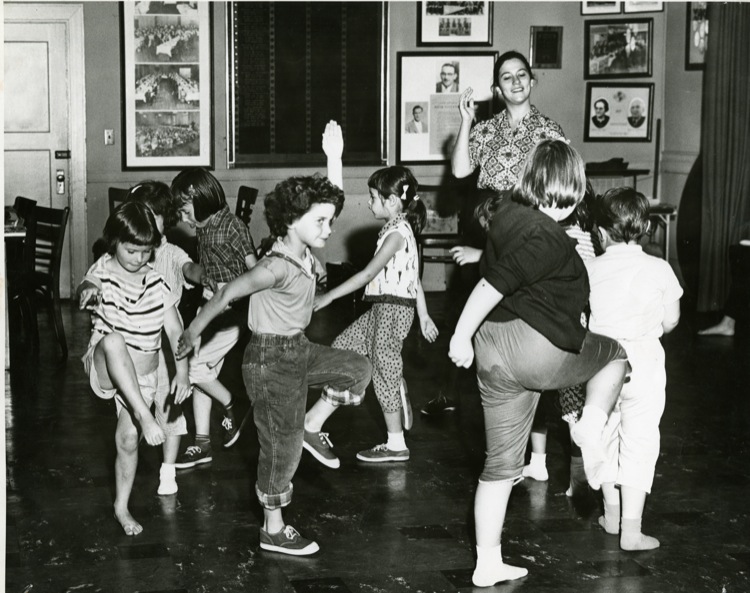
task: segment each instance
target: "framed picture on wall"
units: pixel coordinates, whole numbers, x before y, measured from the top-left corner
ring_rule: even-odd
[[[708,9],[707,2],[687,2],[686,37],[685,70],[700,70],[704,69],[705,63],[705,56],[708,40],[709,25],[708,18]]]
[[[463,2],[459,1],[431,1],[427,2],[417,2],[417,46],[492,46],[492,22],[493,2],[486,1]]]
[[[599,20],[585,22],[584,78],[589,79],[620,78],[650,77],[652,73],[652,53],[653,18],[642,18],[611,21]]]
[[[622,2],[618,0],[604,0],[600,1],[585,1],[581,2],[581,14],[584,15],[611,14],[620,14],[622,5]]]
[[[529,60],[532,68],[540,68],[557,69],[561,68],[562,58],[562,43],[563,27],[548,27],[532,26],[530,29],[530,43]]]
[[[460,93],[470,86],[474,89],[473,99],[477,108],[477,120],[487,119],[491,114],[493,106],[491,86],[497,52],[486,51],[469,53],[441,53],[401,52],[397,54],[397,133],[397,163],[427,163],[444,162],[449,159],[461,122],[458,104]]]
[[[657,12],[662,12],[664,8],[662,1],[641,0],[623,1],[623,13],[634,13]]]
[[[587,83],[586,94],[586,109],[584,123],[584,140],[604,142],[650,142],[652,134],[654,83],[621,83]]]
[[[213,167],[212,76],[211,49],[211,15],[210,2],[177,2],[171,3],[121,2],[122,28],[123,132],[123,168],[128,169],[167,169],[191,166]]]

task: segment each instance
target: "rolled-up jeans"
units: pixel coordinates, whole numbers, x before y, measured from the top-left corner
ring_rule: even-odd
[[[253,408],[253,415],[260,447],[257,472],[256,493],[262,506],[267,509],[281,508],[289,504],[292,498],[292,479],[299,463],[303,449],[304,425],[308,387],[322,387],[327,401],[356,404],[362,401],[367,386],[371,380],[372,368],[370,361],[357,353],[312,343],[301,333],[290,336],[253,333],[245,350],[242,370],[244,383]]]
[[[474,345],[478,382],[484,414],[486,438],[486,459],[480,482],[489,482],[519,479],[522,473],[525,451],[541,391],[557,389],[587,382],[611,361],[628,359],[625,351],[616,340],[587,331],[580,353],[575,353],[558,348],[540,333],[519,318],[508,322],[484,322],[474,337]]]

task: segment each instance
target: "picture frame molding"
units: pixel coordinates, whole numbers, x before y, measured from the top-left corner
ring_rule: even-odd
[[[653,18],[646,17],[644,18],[633,18],[609,20],[605,19],[591,20],[584,21],[584,79],[589,80],[595,80],[629,78],[648,78],[652,76],[653,66],[653,45],[654,27]],[[646,69],[642,72],[618,72],[592,73],[592,61],[590,56],[592,36],[592,29],[596,27],[607,27],[619,25],[627,25],[630,24],[648,24],[648,46],[646,60]]]
[[[449,162],[450,156],[444,147],[452,146],[460,126],[460,114],[458,108],[458,96],[468,85],[474,89],[478,119],[492,117],[495,106],[491,89],[494,65],[498,55],[498,51],[488,50],[477,51],[437,52],[405,51],[396,53],[396,151],[395,160],[397,164],[436,164]],[[435,85],[439,80],[440,65],[455,61],[459,64],[458,92],[436,93]],[[427,130],[419,134],[406,131],[406,126],[412,117],[413,109],[418,104],[422,106]]]
[[[611,7],[607,6],[595,6],[601,2],[590,2],[582,1],[580,4],[581,14],[586,16],[597,15],[606,15],[621,14],[623,1],[613,1]]]
[[[120,2],[121,35],[122,133],[122,170],[173,170],[193,166],[199,166],[214,169],[214,108],[213,69],[213,11],[211,3],[197,2],[198,38],[198,61],[139,62],[136,57],[135,25],[138,18],[146,15],[135,15],[135,2]],[[198,72],[199,94],[197,109],[155,110],[138,110],[137,105],[136,88],[137,76],[136,71],[139,66],[161,67],[162,72],[167,72],[168,68],[187,67],[196,68]],[[191,122],[197,122],[198,134],[198,155],[148,155],[138,154],[136,135],[139,113],[145,115],[168,113],[179,113],[184,111],[195,115]],[[173,15],[150,15],[168,17]],[[183,14],[173,16],[185,18]]]
[[[631,1],[625,0],[623,3],[623,14],[638,14],[643,13],[664,12],[664,1]]]
[[[651,142],[653,130],[654,94],[655,84],[651,82],[626,82],[612,81],[610,82],[587,82],[586,87],[586,95],[584,127],[584,142]],[[610,105],[608,112],[612,125],[612,132],[608,135],[591,134],[594,129],[592,119],[593,103],[602,98],[608,101],[612,96],[616,96],[618,90],[625,96],[620,101],[628,101],[627,111],[619,114],[616,106]],[[639,133],[641,128],[633,129],[626,127],[631,102],[639,99],[647,104],[647,111],[644,122],[646,126],[645,134]],[[648,98],[644,101],[644,95]]]
[[[562,68],[562,50],[563,30],[563,26],[530,26],[530,40],[529,61],[532,68],[547,69],[558,69]],[[542,33],[557,33],[557,46],[555,54],[556,58],[554,62],[542,62],[538,60],[539,48],[539,42],[538,35]]]
[[[472,39],[465,41],[459,41],[460,37],[454,36],[447,40],[439,40],[439,24],[440,16],[447,17],[452,15],[439,15],[434,17],[426,14],[427,2],[416,2],[417,18],[417,47],[491,47],[493,35],[493,15],[494,9],[492,0],[485,0],[483,3],[485,14],[484,18],[473,15],[468,15],[472,30],[476,24],[482,27],[483,33],[478,39]],[[434,32],[437,27],[438,33]]]
[[[686,22],[685,45],[685,70],[705,70],[705,50],[703,53],[700,61],[692,59],[692,44],[694,35],[692,26],[693,20],[693,9],[694,5],[701,5],[707,11],[708,9],[707,2],[686,2]],[[709,28],[708,16],[707,14],[703,21],[707,29]],[[707,44],[709,40],[709,35],[707,30],[705,34],[705,43]]]

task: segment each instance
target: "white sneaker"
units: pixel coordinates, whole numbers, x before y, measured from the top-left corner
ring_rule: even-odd
[[[174,494],[178,491],[178,487],[176,481],[175,465],[162,464],[160,470],[160,483],[156,494],[165,496]]]

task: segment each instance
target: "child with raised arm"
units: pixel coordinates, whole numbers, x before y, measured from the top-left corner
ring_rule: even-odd
[[[368,357],[373,365],[373,385],[384,416],[387,432],[387,442],[357,453],[357,459],[366,462],[408,461],[410,453],[405,443],[404,432],[412,427],[413,417],[403,373],[402,349],[417,310],[423,335],[431,342],[438,336],[437,328],[428,314],[419,275],[419,264],[416,238],[424,224],[427,209],[417,193],[417,182],[408,167],[392,166],[377,171],[369,177],[370,208],[375,218],[386,222],[379,232],[375,255],[365,268],[328,292],[316,297],[314,308],[320,310],[336,299],[365,287],[364,300],[372,302],[373,306],[346,329],[334,341],[332,347],[355,351]],[[321,436],[322,425],[336,408],[321,400],[308,412],[305,422],[305,448],[328,467],[338,467],[340,462],[331,449],[330,440]]]
[[[568,217],[583,197],[585,184],[584,164],[579,154],[563,140],[542,140],[532,150],[509,197],[499,199],[490,212],[491,220],[487,243],[480,264],[481,279],[467,301],[450,343],[450,359],[459,366],[470,367],[476,353],[477,376],[484,414],[487,456],[476,492],[474,504],[477,562],[472,579],[475,586],[491,586],[498,582],[520,578],[528,573],[527,569],[503,563],[501,535],[512,487],[522,478],[524,454],[541,391],[587,382],[587,405],[572,434],[583,451],[588,477],[592,481],[604,452],[600,450],[602,431],[622,386],[628,366],[626,354],[616,341],[586,330],[589,289],[585,267],[570,238],[557,222]]]
[[[138,462],[138,446],[141,435],[151,447],[164,443],[167,420],[164,413],[164,401],[156,401],[156,419],[149,410],[155,399],[165,395],[159,388],[159,354],[161,350],[161,335],[164,330],[175,353],[182,327],[170,289],[163,277],[150,266],[154,251],[162,241],[152,211],[142,203],[128,202],[121,206],[106,222],[103,235],[107,251],[89,270],[78,292],[79,306],[92,310],[93,324],[92,335],[86,352],[82,359],[92,389],[96,395],[105,399],[115,398],[118,421],[115,436],[117,452],[115,464],[116,494],[113,512],[127,535],[137,535],[144,529],[130,514],[128,506]],[[178,405],[190,395],[186,361],[176,361],[176,374],[170,389]]]
[[[173,194],[181,203],[181,219],[196,231],[199,259],[207,277],[219,287],[241,275],[256,263],[255,248],[247,226],[230,211],[222,186],[212,174],[203,168],[189,168],[180,172],[174,179],[171,187]],[[242,311],[229,307],[213,321],[203,337],[203,347],[189,361],[190,381],[193,387],[193,408],[196,432],[194,442],[177,460],[176,469],[184,469],[212,461],[212,450],[210,436],[210,422],[213,399],[222,405],[222,443],[225,448],[231,447],[238,439],[244,422],[235,419],[233,395],[218,379],[225,357],[240,339],[243,324]],[[214,292],[207,288],[203,298],[210,299]]]
[[[343,207],[344,192],[322,176],[293,177],[279,183],[265,199],[265,214],[270,230],[278,238],[267,254],[249,271],[222,287],[202,309],[182,336],[178,356],[183,356],[193,348],[202,332],[232,301],[250,295],[248,325],[252,333],[245,351],[242,369],[246,390],[251,402],[260,446],[255,491],[264,513],[264,522],[260,532],[260,549],[293,555],[310,555],[320,550],[316,542],[302,536],[294,527],[285,524],[281,510],[292,501],[292,480],[302,455],[305,430],[304,424],[308,387],[322,387],[322,397],[338,402],[361,401],[371,377],[371,362],[358,354],[309,342],[303,333],[311,319],[316,286],[315,261],[309,248],[322,248],[331,234],[331,224]]]
[[[679,320],[682,289],[670,265],[665,260],[645,254],[638,241],[649,229],[649,204],[644,195],[631,188],[624,187],[609,189],[599,201],[595,213],[605,253],[586,263],[591,287],[591,329],[618,340],[627,352],[632,369],[629,382],[624,385],[617,406],[608,421],[605,431],[608,455],[601,477],[605,513],[598,521],[608,534],[620,534],[620,547],[625,550],[648,550],[659,546],[658,540],[641,532],[641,523],[646,497],[651,491],[660,445],[659,423],[664,410],[666,382],[665,354],[659,337],[675,328]]]

